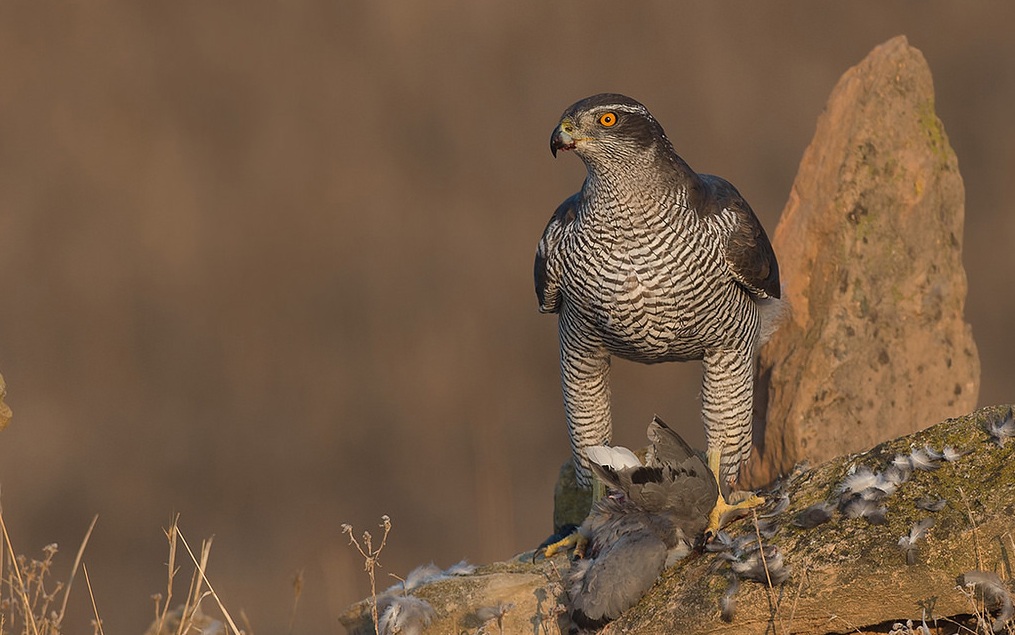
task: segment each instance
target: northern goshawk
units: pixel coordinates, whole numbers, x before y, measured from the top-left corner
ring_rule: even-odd
[[[778,266],[772,246],[756,215],[734,186],[720,177],[696,173],[674,150],[662,127],[640,102],[620,94],[600,94],[579,101],[565,111],[550,138],[551,151],[572,150],[582,159],[588,172],[581,189],[556,208],[538,245],[535,262],[535,285],[541,313],[558,313],[561,371],[565,411],[579,485],[590,486],[592,473],[583,448],[610,443],[612,430],[608,378],[611,355],[642,363],[703,360],[701,399],[710,468],[730,486],[751,450],[754,357],[758,346],[780,295]],[[721,495],[714,515],[725,512]]]

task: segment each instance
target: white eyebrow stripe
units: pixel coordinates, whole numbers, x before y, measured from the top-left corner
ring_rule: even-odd
[[[617,104],[613,105],[604,105],[595,109],[598,110],[604,110],[617,111],[638,114],[645,114],[648,112],[646,108],[642,107],[622,104]]]

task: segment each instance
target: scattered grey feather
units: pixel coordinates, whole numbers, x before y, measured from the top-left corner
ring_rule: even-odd
[[[911,543],[914,543],[919,540],[925,538],[928,530],[935,525],[935,519],[928,517],[917,522],[912,526],[908,537]]]
[[[435,612],[431,605],[425,601],[410,595],[410,596],[394,596],[379,618],[379,634],[384,635],[420,635],[433,619]]]
[[[876,502],[862,497],[854,497],[841,508],[842,513],[848,518],[858,518],[862,517],[868,520],[872,524],[878,525],[886,522],[886,515],[887,511],[885,507],[876,505]]]
[[[444,574],[448,576],[464,576],[471,575],[476,571],[476,566],[469,563],[464,559],[453,565],[444,571]]]
[[[733,539],[733,550],[737,553],[744,553],[754,551],[760,548],[759,542],[755,532],[748,532],[740,535]]]
[[[907,565],[911,566],[916,564],[916,553],[917,549],[916,545],[911,542],[909,536],[907,535],[900,537],[898,543],[899,549],[902,551]]]
[[[772,538],[779,530],[782,526],[773,518],[762,520],[758,520],[757,527],[758,533],[765,539]]]
[[[924,449],[916,448],[918,449],[913,449],[909,456],[913,469],[927,471],[937,470],[940,465],[939,460],[933,459]]]
[[[879,474],[879,481],[892,484],[899,487],[911,477],[912,469],[907,457],[906,467],[900,467],[894,464],[890,465],[883,473]]]
[[[732,622],[735,616],[736,604],[736,595],[739,589],[739,578],[735,575],[729,574],[729,583],[726,590],[720,598],[719,602],[722,620],[728,623]]]
[[[733,550],[733,540],[729,533],[723,530],[719,530],[715,535],[712,540],[705,545],[705,550],[713,553],[729,551]]]
[[[865,490],[860,494],[865,498],[869,500],[882,500],[892,495],[897,491],[898,483],[885,476],[886,473],[879,473],[877,476],[876,485]]]
[[[869,488],[877,486],[877,476],[869,467],[861,466],[850,473],[839,485],[838,491],[851,494],[854,493],[859,493]]]
[[[792,524],[803,529],[811,529],[831,520],[834,507],[826,502],[819,502],[808,507],[801,511],[793,520]]]
[[[905,624],[898,622],[894,623],[888,635],[931,635],[929,628],[924,620],[921,626],[915,626],[912,620],[910,618]]]
[[[1004,631],[1006,625],[1015,615],[1015,609],[1011,594],[995,573],[976,570],[972,570],[957,577],[958,586],[972,587],[978,599],[982,601],[987,609],[991,611],[998,611],[991,628],[996,633]]]
[[[960,451],[956,449],[951,446],[945,446],[942,451],[942,455],[945,461],[950,462],[954,462],[969,452],[967,451]]]
[[[790,503],[790,497],[784,494],[775,499],[775,503],[771,510],[759,515],[760,518],[770,518],[779,515],[789,507]]]
[[[915,502],[916,508],[927,511],[934,512],[940,511],[945,507],[947,503],[946,499],[942,498],[935,499],[928,496],[924,496]]]
[[[933,447],[928,444],[924,445],[924,451],[927,455],[932,461],[941,461],[944,457],[943,453],[936,451]]]
[[[910,459],[909,455],[898,454],[894,458],[892,462],[891,466],[907,472],[911,471],[913,468]]]
[[[924,538],[928,529],[933,526],[935,522],[933,518],[926,518],[914,524],[911,528],[909,534],[901,537],[898,542],[898,546],[905,556],[907,565],[914,565],[916,562],[916,544],[919,540]]]
[[[427,564],[418,566],[409,573],[404,580],[388,588],[386,592],[394,592],[398,591],[409,592],[430,582],[442,579],[446,577],[443,571],[432,562]]]
[[[987,430],[993,439],[1000,447],[1004,447],[1006,440],[1015,436],[1015,417],[1013,417],[1013,411],[1010,406],[1005,416],[987,422]]]
[[[887,508],[883,506],[874,509],[863,516],[871,525],[882,525],[887,523]]]
[[[772,586],[777,586],[783,583],[790,576],[790,568],[785,564],[781,551],[773,545],[764,545],[763,549],[757,549],[742,555],[742,559],[731,562],[730,566],[732,571],[741,578],[767,584],[770,579]]]
[[[499,630],[503,632],[503,618],[516,606],[512,603],[500,602],[495,605],[486,607],[481,607],[475,611],[475,615],[478,620],[484,624],[492,622],[496,622]]]

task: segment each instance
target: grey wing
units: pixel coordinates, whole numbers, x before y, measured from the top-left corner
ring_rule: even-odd
[[[548,223],[537,246],[534,267],[535,288],[540,312],[547,313],[557,313],[560,308],[560,296],[559,265],[554,257],[565,228],[574,221],[580,196],[580,192],[566,199],[555,211]]]
[[[717,209],[734,214],[736,223],[727,241],[725,256],[735,279],[753,294],[761,298],[780,298],[781,292],[777,259],[766,232],[750,206],[733,185],[720,177],[709,175],[699,175],[705,186]]]
[[[715,477],[700,454],[696,452],[673,430],[656,416],[648,427],[648,436],[651,442],[649,458],[649,463],[660,468],[660,482],[668,492],[668,506],[689,518],[695,518],[710,511],[718,496],[718,485]]]
[[[703,458],[659,418],[655,417],[648,427],[647,436],[651,442],[645,466],[620,467],[604,464],[602,460],[592,460],[590,465],[594,473],[610,488],[624,493],[644,510],[674,510],[678,517],[695,520],[708,514],[718,497],[718,483]]]
[[[678,465],[689,458],[695,455],[694,451],[682,438],[656,415],[648,426],[647,436],[651,444],[647,458],[650,465]]]
[[[630,531],[624,533],[607,545],[603,545],[599,554],[585,566],[577,566],[569,577],[568,584],[572,610],[572,617],[580,626],[597,628],[609,620],[617,618],[626,610],[638,602],[661,574],[666,560],[667,548],[661,539],[644,527],[632,526]]]

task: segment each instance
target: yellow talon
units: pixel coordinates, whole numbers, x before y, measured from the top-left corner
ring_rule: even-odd
[[[562,552],[566,552],[569,548],[574,547],[574,554],[576,558],[580,559],[584,557],[588,542],[588,538],[576,531],[566,537],[546,547],[544,553],[544,558],[551,558],[555,555]]]
[[[716,479],[718,487],[718,495],[716,503],[709,515],[709,522],[705,532],[706,539],[716,535],[723,524],[723,520],[728,518],[732,513],[753,508],[761,505],[765,502],[764,498],[752,493],[747,493],[747,497],[734,504],[729,504],[723,494],[720,473],[720,466],[721,450],[711,449],[707,453],[708,465]]]

